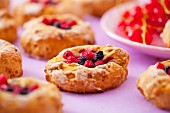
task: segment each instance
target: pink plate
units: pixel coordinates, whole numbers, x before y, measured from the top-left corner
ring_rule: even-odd
[[[100,22],[102,27],[102,28],[107,35],[113,39],[121,43],[126,45],[135,50],[138,51],[142,52],[142,53],[157,57],[164,58],[170,58],[170,48],[165,48],[160,39],[160,38],[153,42],[152,45],[145,45],[140,43],[134,42],[126,38],[121,36],[116,33],[116,29],[121,17],[121,14],[128,9],[130,9],[138,4],[142,4],[143,3],[135,2],[128,2],[130,3],[126,3],[111,9],[107,12],[105,13]]]

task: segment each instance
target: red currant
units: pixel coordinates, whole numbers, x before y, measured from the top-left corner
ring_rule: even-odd
[[[142,33],[142,30],[138,29],[136,30],[135,30],[129,33],[128,35],[130,40],[137,42],[142,43],[142,35],[141,37]]]

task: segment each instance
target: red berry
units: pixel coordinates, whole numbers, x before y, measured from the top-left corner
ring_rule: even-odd
[[[169,69],[167,74],[169,74],[170,76],[170,69]]]
[[[84,66],[91,68],[93,68],[95,66],[93,62],[90,60],[86,60],[84,64]]]
[[[11,86],[13,87],[13,92],[14,94],[18,94],[24,89],[22,87],[18,85]]]
[[[52,18],[54,19],[51,19],[51,23],[53,24],[58,21],[56,18]]]
[[[142,43],[142,35],[141,37],[142,33],[142,30],[138,29],[136,30],[135,30],[129,33],[128,35],[130,40],[137,42]]]
[[[170,0],[164,0],[165,2],[166,7],[170,10]]]
[[[1,86],[0,84],[0,89],[3,90],[7,89],[8,85],[6,84],[2,84]]]
[[[82,56],[84,56],[88,58],[89,59],[94,59],[95,57],[95,53],[90,50],[86,50],[82,52]]]
[[[102,65],[104,64],[104,62],[100,60],[95,62],[95,66]]]
[[[128,18],[130,16],[130,12],[129,11],[125,11],[127,12],[124,12],[123,16],[124,18]]]
[[[42,23],[46,24],[47,25],[52,25],[52,21],[46,18],[43,18]]]
[[[39,85],[38,84],[34,84],[32,85],[28,88],[28,92],[30,92],[34,90],[39,88]]]
[[[78,63],[78,58],[77,58],[74,56],[70,56],[66,59],[66,63]]]
[[[163,64],[159,62],[157,64],[157,69],[163,69],[163,71],[165,67],[164,64]]]
[[[39,1],[35,0],[30,0],[30,2],[35,2],[35,3]]]
[[[74,54],[70,51],[66,51],[65,53],[64,51],[63,58],[66,59],[70,56],[74,56]]]
[[[153,37],[151,33],[147,32],[145,36],[145,38],[146,44],[150,45],[153,39]]]
[[[67,23],[69,27],[73,27],[71,26],[77,25],[77,22],[73,20],[71,21],[70,21]]]
[[[7,84],[8,84],[7,80],[8,80],[7,76],[6,76],[2,74],[0,76],[0,85]]]
[[[127,25],[125,21],[121,21],[118,26],[121,31],[124,31],[126,29]]]

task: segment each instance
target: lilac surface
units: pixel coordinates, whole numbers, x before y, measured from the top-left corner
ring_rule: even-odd
[[[112,39],[105,35],[100,26],[99,19],[92,16],[87,16],[85,21],[89,21],[91,23],[96,35],[96,43],[97,45],[101,45],[112,44],[117,46],[123,48],[129,52],[130,56],[130,62],[128,67],[129,71],[128,77],[124,84],[119,87],[119,88],[104,92],[105,93],[93,94],[77,94],[62,92],[63,98],[62,100],[63,104],[64,113],[168,113],[167,111],[161,110],[157,108],[152,104],[144,99],[144,98],[139,92],[136,87],[136,81],[140,74],[146,70],[148,66],[152,65],[161,60],[153,57],[147,56],[123,45],[116,42]],[[45,81],[45,77],[44,68],[47,61],[42,61],[27,57],[26,55],[21,48],[20,43],[20,39],[19,37],[17,41],[15,44],[20,50],[22,54],[23,58],[23,77],[32,77],[40,79]],[[20,0],[13,0],[13,4],[15,1],[15,3],[19,1]],[[19,30],[19,35],[21,32],[21,30]]]

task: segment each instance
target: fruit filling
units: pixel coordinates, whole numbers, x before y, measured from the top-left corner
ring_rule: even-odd
[[[168,19],[170,19],[170,0],[150,0],[150,3],[148,3],[142,6],[137,6],[132,9],[132,10],[124,12],[121,19],[120,23],[118,25],[118,31],[122,34],[129,38],[130,40],[141,43],[146,44],[151,44],[154,39],[154,38],[159,37],[160,33],[162,33],[163,30]]]
[[[42,21],[42,23],[47,24],[45,25],[50,25],[55,27],[63,29],[68,30],[72,28],[72,26],[77,25],[77,22],[74,20],[67,20],[69,21],[63,20],[59,20],[55,18],[51,19],[44,18]]]
[[[160,63],[155,64],[157,65],[157,69],[161,69],[165,71],[169,76],[170,74],[170,66],[164,66],[164,64],[163,64],[159,62]]]
[[[58,4],[58,0],[30,0],[31,3],[40,3],[44,5],[54,5]]]
[[[63,58],[64,58],[66,63],[77,63],[81,65],[83,65],[89,68],[93,68],[99,65],[102,65],[106,63],[103,61],[104,55],[103,51],[100,51],[96,52],[96,53],[91,50],[84,50],[80,52],[80,56],[78,56],[74,55],[71,51],[67,51],[63,54]]]
[[[8,78],[4,75],[1,74],[0,77],[0,90],[10,92],[14,94],[26,95],[27,94],[39,88],[38,84],[32,84],[31,86],[27,87],[23,87],[19,85],[10,85],[8,82]]]

